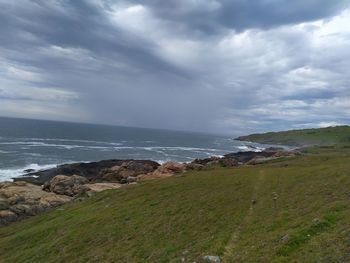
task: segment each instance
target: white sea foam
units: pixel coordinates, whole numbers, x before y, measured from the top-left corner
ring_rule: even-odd
[[[206,148],[188,147],[167,146],[154,146],[150,147],[134,146],[123,146],[119,147],[112,147],[117,150],[120,149],[130,149],[145,150],[149,151],[162,150],[184,151],[191,151],[196,152],[194,151],[201,152],[221,152],[226,151],[221,149]]]
[[[238,146],[236,147],[242,151],[247,151],[260,152],[264,150],[265,148],[255,146],[245,145],[241,145],[243,146]]]
[[[26,166],[25,167],[8,169],[0,169],[0,181],[13,180],[11,179],[15,177],[19,177],[24,174],[25,174],[24,170],[31,169],[38,171],[53,168],[57,166],[56,164],[40,165],[34,163]]]
[[[50,141],[67,142],[77,142],[88,143],[103,144],[120,145],[123,143],[121,142],[108,142],[104,141],[88,140],[71,139],[53,138],[23,138],[24,140],[29,141]],[[122,142],[126,142],[128,141],[124,141]]]
[[[35,157],[39,157],[44,156],[42,154],[38,153],[22,153],[25,155]]]
[[[28,147],[46,147],[61,148],[68,149],[68,150],[77,148],[96,149],[102,149],[102,150],[115,148],[118,145],[122,145],[119,143],[109,143],[109,144],[114,146],[100,146],[86,145],[66,144],[60,144],[48,143],[33,141],[29,142],[23,141],[19,141],[21,142],[4,142],[0,143],[2,145],[16,145],[23,146],[27,147],[21,149],[28,149]],[[133,148],[131,147],[125,147],[128,148]]]
[[[41,141],[20,141],[16,142],[1,142],[0,145],[16,145],[23,146],[22,149],[27,149],[31,147],[46,147],[59,148],[69,150],[74,149],[95,150],[110,151],[117,150],[115,151],[124,150],[142,150],[156,152],[162,154],[168,151],[188,151],[198,153],[203,153],[207,155],[218,153],[225,153],[229,152],[222,149],[207,148],[193,147],[171,146],[121,146],[120,147],[121,143],[108,143],[109,146],[84,145],[72,144],[64,144],[48,143]],[[239,146],[244,148],[241,150],[249,150],[244,146]],[[48,141],[52,139],[44,139]]]

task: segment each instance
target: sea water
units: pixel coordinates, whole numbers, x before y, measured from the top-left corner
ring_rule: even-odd
[[[212,156],[220,156],[232,152],[248,150],[261,150],[263,146],[252,143],[236,141],[227,136],[188,132],[112,126],[62,122],[8,118],[0,118],[0,181],[8,180],[22,175],[26,169],[40,170],[50,168],[65,163],[95,161],[106,159],[147,159],[156,161],[160,163],[171,160],[182,162],[187,162],[197,158],[204,158]]]

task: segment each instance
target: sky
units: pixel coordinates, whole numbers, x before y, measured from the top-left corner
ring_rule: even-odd
[[[228,134],[257,132],[350,124],[350,0],[189,0],[116,0],[0,0],[0,116],[71,121]]]

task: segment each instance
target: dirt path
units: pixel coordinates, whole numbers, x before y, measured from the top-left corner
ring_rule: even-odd
[[[254,180],[254,184],[253,191],[251,197],[251,203],[246,215],[242,220],[240,224],[233,233],[231,238],[225,248],[225,252],[223,256],[223,262],[230,262],[230,258],[231,259],[233,254],[240,237],[242,231],[245,227],[247,225],[251,222],[254,217],[254,208],[256,204],[259,194],[260,190],[265,178],[265,174],[263,170],[260,170],[258,177]]]

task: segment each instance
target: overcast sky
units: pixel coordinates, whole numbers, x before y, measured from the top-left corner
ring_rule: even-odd
[[[0,0],[0,115],[18,117],[114,124],[119,125],[186,130],[233,134],[250,132],[324,126],[350,123],[350,0],[156,0],[137,0],[123,1],[101,0]]]

